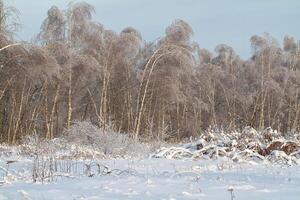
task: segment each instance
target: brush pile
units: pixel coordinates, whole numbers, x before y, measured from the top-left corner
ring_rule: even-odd
[[[152,158],[183,159],[210,159],[227,158],[239,163],[245,162],[258,163],[271,163],[281,165],[300,165],[300,134],[289,134],[284,135],[269,127],[260,132],[251,127],[245,127],[243,131],[227,133],[219,130],[209,130],[206,132],[198,139],[180,146],[181,147],[160,148],[156,153],[151,155]]]

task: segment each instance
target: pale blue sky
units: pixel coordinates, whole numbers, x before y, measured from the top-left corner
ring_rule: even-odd
[[[144,39],[149,41],[164,35],[165,27],[169,25],[173,20],[179,18],[188,22],[193,28],[195,33],[193,39],[199,43],[201,47],[213,50],[216,45],[222,43],[230,44],[242,58],[247,58],[251,51],[249,41],[250,37],[255,34],[261,34],[264,32],[268,32],[280,41],[286,33],[300,40],[300,0],[86,0],[86,2],[93,4],[96,8],[96,13],[94,19],[102,23],[105,27],[116,31],[120,31],[127,26],[132,26],[139,30],[142,34]],[[56,5],[64,9],[70,0],[6,0],[6,2],[18,8],[21,13],[21,21],[24,27],[18,36],[23,40],[30,40],[34,34],[38,33],[41,23],[46,16],[47,11],[52,5]]]

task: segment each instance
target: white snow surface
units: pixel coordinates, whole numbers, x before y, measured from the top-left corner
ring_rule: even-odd
[[[234,199],[241,200],[279,200],[283,199],[292,200],[299,200],[300,194],[300,168],[298,165],[286,167],[282,166],[274,166],[269,164],[241,163],[235,163],[231,160],[227,158],[221,158],[217,160],[171,160],[162,158],[156,159],[152,158],[146,159],[117,159],[85,161],[76,161],[77,171],[77,175],[73,176],[64,175],[55,177],[51,182],[33,182],[31,176],[32,159],[16,158],[19,161],[9,164],[9,173],[5,174],[7,158],[2,157],[0,163],[2,174],[0,174],[0,200],[9,200],[13,199],[28,200],[92,200],[107,200],[111,199],[118,200],[128,199],[143,200],[188,200],[192,199],[215,200],[231,200],[230,190],[233,191]],[[95,168],[91,170],[92,177],[88,177],[82,174],[84,165],[90,162],[98,163],[110,169],[112,173],[102,174],[97,173]]]
[[[169,145],[163,145],[159,144],[153,145],[132,141],[124,136],[102,134],[100,139],[94,139],[92,144],[82,142],[83,140],[76,141],[56,139],[51,141],[42,141],[34,137],[30,138],[22,145],[14,147],[0,144],[0,200],[138,200],[289,200],[300,200],[300,134],[294,134],[288,137],[281,136],[269,128],[260,133],[251,128],[247,128],[242,132],[227,133],[223,132],[207,132],[203,137],[185,144]],[[94,137],[92,133],[88,135]]]

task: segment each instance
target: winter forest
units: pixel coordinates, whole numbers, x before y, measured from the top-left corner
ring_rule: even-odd
[[[165,34],[152,41],[146,41],[135,27],[126,27],[120,32],[111,31],[92,18],[96,11],[90,3],[80,2],[70,3],[66,8],[50,7],[39,31],[31,42],[20,42],[14,38],[21,25],[18,18],[22,17],[17,9],[6,5],[4,1],[0,1],[0,143],[0,171],[4,178],[0,183],[0,199],[6,199],[3,191],[8,192],[7,199],[51,199],[51,197],[35,191],[42,186],[14,185],[14,181],[21,182],[30,179],[33,183],[38,182],[69,181],[70,177],[84,176],[83,180],[92,185],[87,177],[105,178],[105,187],[111,187],[110,193],[118,196],[105,196],[106,188],[101,189],[105,199],[246,199],[248,192],[255,190],[252,197],[257,199],[270,197],[268,192],[263,193],[262,183],[258,181],[247,187],[240,186],[243,174],[238,178],[233,175],[234,182],[226,183],[224,177],[240,167],[236,163],[246,163],[246,176],[264,173],[264,165],[290,166],[289,171],[281,171],[280,177],[285,180],[294,172],[293,181],[287,182],[286,188],[294,188],[289,193],[282,188],[277,188],[286,199],[296,199],[299,193],[300,173],[296,173],[300,160],[300,41],[292,36],[286,35],[283,41],[278,41],[268,33],[254,35],[248,40],[253,54],[247,59],[242,59],[231,46],[224,44],[217,45],[213,51],[209,51],[193,40],[193,28],[184,20],[176,19],[165,28]],[[126,182],[132,175],[138,185],[143,183],[145,174],[149,177],[146,184],[165,184],[163,169],[173,174],[167,198],[164,191],[141,192],[136,186],[126,198],[112,189],[121,185],[120,180]],[[98,199],[92,190],[72,198],[61,194],[61,199]],[[266,176],[267,185],[274,188],[279,178],[272,183],[272,179],[278,171],[275,166]],[[212,189],[215,184],[225,185],[224,196],[209,196],[210,192],[214,194],[217,189]],[[187,190],[176,196],[170,188],[180,186]],[[143,171],[143,167],[148,165],[159,168],[155,173]],[[127,158],[142,158],[143,165],[139,162],[129,164]],[[224,173],[223,182],[215,179],[214,173]],[[249,165],[260,163],[254,172]],[[61,190],[80,191],[70,186]],[[185,188],[190,179],[194,181],[189,188]],[[24,163],[27,170],[20,176]],[[195,186],[194,182],[201,185],[201,181],[208,183],[201,186]],[[157,158],[162,168],[154,163]],[[144,160],[145,155],[150,156],[151,160]],[[117,164],[113,163],[112,158],[117,159]],[[200,163],[203,167],[193,168]],[[18,193],[12,193],[16,186]],[[173,164],[178,166],[174,172]],[[19,161],[20,155],[25,161]],[[190,161],[179,162],[186,159]],[[13,185],[6,186],[8,182]]]
[[[12,47],[1,49],[1,68],[0,119],[1,141],[9,143],[17,143],[22,136],[36,132],[49,139],[60,136],[64,130],[69,129],[74,121],[90,121],[99,127],[111,126],[114,130],[134,136],[149,137],[157,137],[161,139],[177,139],[197,135],[211,126],[222,127],[227,130],[237,130],[248,125],[261,130],[268,126],[285,133],[298,131],[300,126],[300,43],[294,38],[288,35],[280,43],[268,34],[252,36],[249,43],[253,50],[253,56],[247,60],[241,60],[231,47],[224,44],[217,45],[214,52],[210,52],[191,40],[193,29],[184,21],[176,20],[166,28],[165,35],[152,42],[145,42],[137,30],[132,27],[127,27],[120,33],[105,29],[99,22],[93,21],[92,16],[94,8],[86,3],[77,3],[63,10],[53,6],[49,10],[34,43],[14,45],[13,32],[19,26],[18,21],[8,21],[9,18],[18,19],[17,11],[2,4],[1,9],[1,46],[13,45]]]

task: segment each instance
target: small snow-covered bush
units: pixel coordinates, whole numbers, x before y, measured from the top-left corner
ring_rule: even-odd
[[[102,151],[106,155],[110,155],[119,157],[128,156],[138,156],[148,154],[151,146],[140,142],[132,138],[125,134],[119,133],[114,131],[109,127],[105,129],[103,128],[99,128],[89,122],[75,122],[71,127],[65,134],[64,139],[69,143],[78,145],[91,146],[95,149]]]
[[[47,140],[37,136],[38,135],[33,135],[27,136],[22,140],[22,145],[18,146],[19,154],[32,157],[40,156],[51,157],[56,159],[73,160],[79,159],[83,160],[90,159],[98,159],[105,158],[104,153],[96,150],[90,146],[84,145],[79,145],[70,143],[63,138],[56,138],[52,140]]]
[[[75,122],[67,132],[66,130],[62,137],[49,140],[46,139],[40,135],[36,134],[27,135],[22,139],[21,144],[15,147],[15,152],[11,152],[11,147],[0,152],[0,155],[7,155],[15,154],[33,157],[38,155],[41,156],[52,157],[56,159],[73,160],[80,159],[80,160],[112,158],[123,158],[127,157],[134,158],[139,158],[146,157],[151,153],[160,148],[164,143],[161,141],[157,141],[145,139],[141,140],[136,140],[125,134],[119,133],[114,131],[110,128],[103,129],[93,125],[89,122]],[[0,149],[5,147],[1,146]]]

